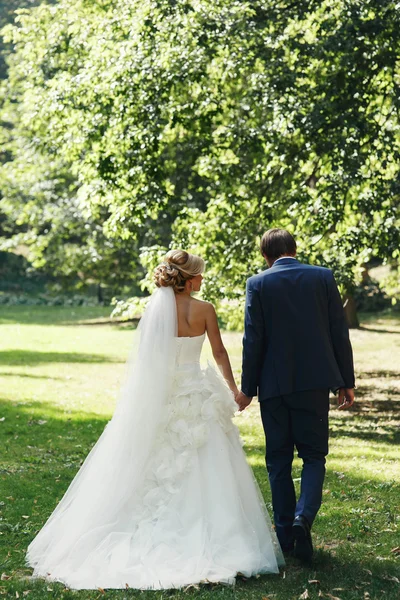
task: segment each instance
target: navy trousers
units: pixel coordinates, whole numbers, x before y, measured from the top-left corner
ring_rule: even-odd
[[[295,515],[303,515],[312,524],[321,504],[323,484],[325,473],[325,458],[328,453],[328,437],[329,389],[304,391],[267,399],[260,402],[261,415],[266,438],[266,462],[270,483],[276,532],[283,550],[289,550],[293,547],[292,526]],[[303,463],[300,495],[297,501],[292,477],[292,465],[295,447]]]

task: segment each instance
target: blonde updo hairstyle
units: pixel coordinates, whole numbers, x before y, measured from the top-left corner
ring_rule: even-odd
[[[166,255],[162,263],[157,266],[154,272],[154,281],[158,287],[172,287],[175,293],[184,292],[186,280],[187,281],[200,274],[204,271],[204,260],[200,257],[182,250],[171,250]]]

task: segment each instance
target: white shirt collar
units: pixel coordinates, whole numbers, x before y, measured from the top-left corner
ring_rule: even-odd
[[[297,260],[295,257],[289,256],[283,256],[281,257],[280,257],[274,261],[274,265],[275,264],[280,260],[284,259],[288,259]]]

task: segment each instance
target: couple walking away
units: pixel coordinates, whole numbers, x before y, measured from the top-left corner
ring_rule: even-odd
[[[127,375],[114,414],[48,521],[28,547],[27,562],[34,569],[33,576],[59,581],[74,589],[117,588],[158,589],[177,588],[202,582],[234,583],[237,574],[277,573],[284,562],[283,554],[290,553],[302,561],[310,562],[313,552],[310,529],[320,506],[328,445],[329,389],[338,392],[339,408],[348,408],[354,401],[354,377],[351,345],[339,292],[330,269],[302,264],[296,258],[296,242],[286,230],[272,229],[263,234],[261,251],[270,268],[250,278],[247,282],[241,392],[236,385],[212,304],[191,297],[202,285],[203,259],[178,249],[169,252],[154,274],[157,287],[139,324],[140,340],[134,357],[128,364]],[[252,471],[247,463],[232,416],[237,409],[244,410],[258,394],[266,440],[266,459],[273,500],[274,531]],[[210,366],[202,370],[199,360],[206,333],[222,377]],[[291,472],[294,447],[303,462],[300,496],[296,498]]]

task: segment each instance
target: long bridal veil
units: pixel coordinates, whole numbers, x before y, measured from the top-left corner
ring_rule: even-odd
[[[77,543],[80,550],[87,545],[88,550],[101,541],[110,529],[116,526],[121,515],[127,510],[126,502],[131,502],[140,489],[151,450],[164,416],[166,402],[171,386],[176,353],[177,320],[175,296],[171,287],[161,287],[153,294],[139,325],[139,340],[136,353],[129,361],[125,382],[121,389],[115,412],[58,505],[44,526],[29,546],[26,561],[41,575],[48,573],[67,556],[72,557]]]

